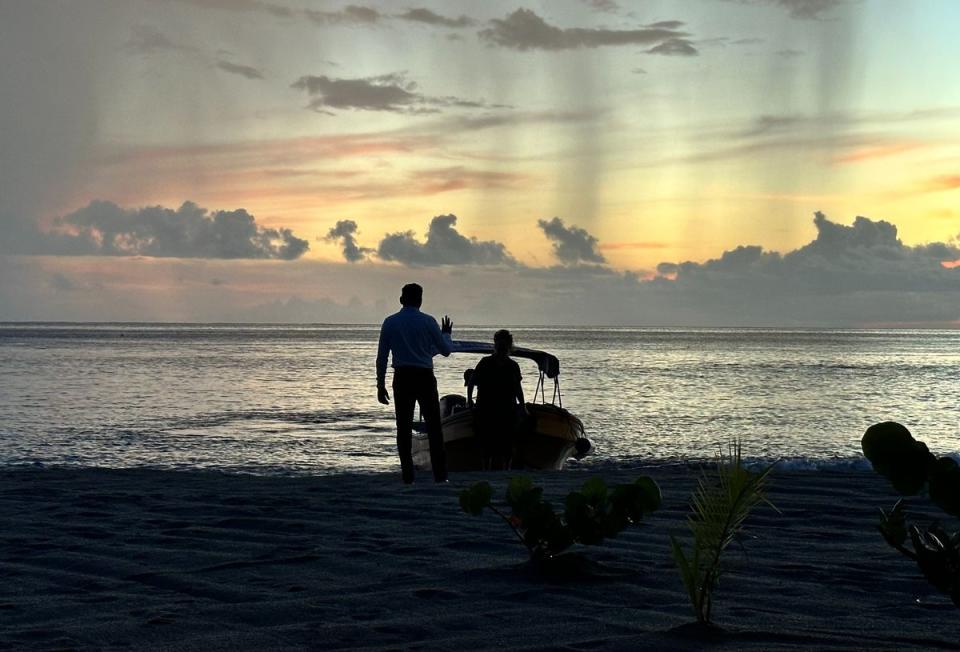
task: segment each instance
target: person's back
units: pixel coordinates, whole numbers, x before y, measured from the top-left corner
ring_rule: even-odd
[[[476,406],[476,426],[483,451],[484,467],[509,468],[511,464],[519,409],[525,409],[524,397],[521,383],[522,377],[519,365],[508,356],[513,344],[512,334],[505,330],[501,330],[494,334],[494,354],[481,359],[470,378],[468,386],[468,397],[472,399],[472,390],[475,385],[479,390]]]
[[[403,479],[406,483],[413,482],[414,474],[412,455],[412,424],[415,404],[419,404],[421,412],[427,425],[433,474],[436,481],[445,481],[447,475],[444,446],[440,421],[438,394],[432,359],[436,354],[449,355],[451,351],[449,336],[452,330],[452,322],[444,316],[442,329],[433,317],[419,311],[422,304],[422,288],[416,284],[409,284],[403,287],[400,301],[404,308],[384,320],[380,334],[376,364],[378,399],[381,404],[388,404],[390,396],[386,388],[385,380],[388,356],[392,353],[394,403],[397,427],[397,443]]]
[[[507,355],[494,354],[481,359],[476,367],[473,383],[478,387],[477,407],[481,409],[502,412],[514,410],[517,404],[517,388],[520,384],[522,377],[519,365]]]
[[[401,310],[387,317],[382,325],[377,364],[378,372],[382,369],[385,376],[387,351],[393,351],[393,367],[413,367],[432,368],[432,357],[440,353],[449,354],[449,345],[443,341],[441,331],[435,319],[414,306],[404,306]]]

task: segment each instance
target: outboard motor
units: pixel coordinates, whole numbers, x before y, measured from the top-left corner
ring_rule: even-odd
[[[582,459],[587,455],[593,451],[593,444],[585,437],[579,437],[575,443],[575,451],[574,458],[578,460]]]
[[[466,406],[466,400],[464,396],[455,394],[448,394],[440,398],[439,402],[441,419],[448,417]]]

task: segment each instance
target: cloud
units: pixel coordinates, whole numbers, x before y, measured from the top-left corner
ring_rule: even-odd
[[[960,249],[955,244],[939,243],[911,246],[902,244],[894,224],[859,216],[850,227],[833,222],[818,211],[813,219],[817,234],[813,241],[786,254],[764,251],[760,246],[741,246],[726,252],[719,258],[700,263],[690,262],[662,264],[657,270],[664,275],[675,274],[676,288],[704,295],[714,293],[719,297],[736,295],[738,304],[750,303],[753,312],[758,311],[763,301],[771,296],[804,298],[813,303],[819,298],[841,295],[916,293],[932,294],[941,291],[960,292],[960,274],[944,268],[942,263],[960,258]],[[880,302],[866,321],[882,320]],[[888,321],[910,321],[902,315],[891,315]],[[829,315],[817,315],[819,322]]]
[[[575,28],[562,29],[548,24],[539,16],[529,9],[518,9],[504,19],[491,19],[492,27],[479,32],[480,38],[491,44],[523,51],[536,49],[547,50],[560,50],[622,45],[657,45],[673,39],[681,39],[689,35],[676,29],[659,27],[647,27],[631,30],[622,30]]]
[[[77,285],[62,273],[56,272],[50,277],[49,281],[50,287],[57,291],[66,292],[76,291],[78,289]]]
[[[771,3],[783,7],[789,12],[792,17],[802,19],[812,19],[816,20],[821,19],[823,14],[831,10],[844,4],[846,0],[766,0]]]
[[[205,9],[239,12],[261,12],[280,17],[289,17],[294,15],[294,11],[286,6],[259,0],[151,0],[154,2],[167,4],[172,1]]]
[[[292,84],[293,88],[305,90],[311,98],[308,107],[316,111],[333,115],[328,109],[344,109],[406,113],[438,113],[441,107],[483,108],[488,106],[482,102],[465,100],[451,96],[441,97],[429,96],[416,92],[417,84],[407,79],[405,73],[399,72],[359,79],[341,79],[324,76],[303,76]],[[493,105],[497,108],[504,108],[499,105]]]
[[[380,22],[384,16],[378,11],[368,7],[353,5],[349,5],[338,11],[328,11],[305,9],[304,14],[311,20],[319,24],[374,25]]]
[[[953,190],[960,189],[960,174],[956,175],[942,175],[930,180],[927,185],[927,190],[932,192]]]
[[[236,64],[221,60],[217,60],[216,67],[226,72],[242,76],[248,79],[264,79],[264,76],[262,72],[256,68],[248,66]]]
[[[674,38],[665,41],[647,50],[647,54],[655,54],[669,56],[697,56],[699,52],[688,39]]]
[[[29,240],[13,243],[10,253],[65,255],[133,256],[194,258],[255,259],[297,259],[309,249],[308,241],[295,237],[287,228],[274,229],[257,225],[254,217],[242,209],[210,212],[191,202],[186,202],[177,210],[156,206],[134,209],[125,209],[109,201],[93,201],[87,206],[57,219],[54,231],[33,231]]]
[[[613,0],[581,0],[581,2],[596,11],[607,13],[617,13],[620,9],[620,5]]]
[[[799,50],[791,49],[783,49],[775,52],[776,55],[782,58],[787,59],[793,59],[798,57],[803,56],[804,52]]]
[[[451,18],[440,15],[428,9],[420,8],[413,8],[402,14],[397,15],[397,18],[409,21],[450,28],[464,28],[473,25],[474,21],[469,17],[462,15],[457,18]]]
[[[746,4],[752,4],[773,6],[785,9],[792,18],[810,20],[822,20],[825,14],[837,7],[847,4],[848,0],[731,0]]]
[[[377,254],[380,259],[415,266],[461,265],[517,265],[503,244],[493,241],[480,241],[472,237],[465,237],[454,228],[457,220],[455,214],[436,216],[431,220],[424,243],[419,242],[412,231],[401,232],[386,235],[379,244]]]
[[[356,236],[358,228],[357,223],[352,220],[340,220],[330,229],[325,237],[326,240],[335,242],[342,241],[343,250],[342,251],[344,258],[349,262],[357,262],[365,259],[376,250],[358,246],[356,240]]]
[[[582,263],[606,263],[605,257],[598,252],[598,240],[584,229],[574,226],[566,227],[558,216],[549,221],[541,219],[537,223],[548,239],[552,241],[554,255],[563,265],[578,265]]]
[[[145,55],[167,51],[183,51],[189,49],[174,42],[155,27],[148,25],[131,26],[131,33],[123,46],[124,50],[132,54]]]

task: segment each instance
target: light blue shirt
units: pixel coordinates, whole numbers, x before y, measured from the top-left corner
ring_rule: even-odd
[[[378,385],[385,384],[385,380],[388,352],[392,352],[392,367],[416,367],[433,369],[432,358],[438,353],[448,357],[451,351],[450,335],[442,334],[436,319],[414,307],[405,305],[401,310],[385,319],[380,332],[376,368]]]

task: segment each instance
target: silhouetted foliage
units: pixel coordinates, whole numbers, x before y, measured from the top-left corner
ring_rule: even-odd
[[[689,557],[677,538],[671,536],[672,553],[696,616],[698,624],[707,625],[711,623],[712,598],[721,574],[721,555],[730,543],[737,539],[750,512],[757,504],[765,503],[773,507],[765,497],[765,485],[773,464],[759,473],[749,471],[742,465],[741,444],[737,441],[729,445],[729,455],[724,455],[722,451],[717,456],[716,477],[711,479],[704,473],[692,498],[692,514],[687,520],[693,539]]]
[[[931,501],[949,515],[960,516],[960,467],[955,460],[947,457],[938,458],[930,452],[924,443],[914,439],[907,428],[897,422],[882,422],[867,428],[861,442],[864,453],[878,473],[888,479],[900,495],[916,495],[925,489]],[[936,520],[924,529],[908,522],[906,502],[901,498],[889,513],[881,511],[881,520],[878,528],[886,542],[905,556],[915,561],[925,577],[937,590],[948,595],[956,605],[960,607],[960,531],[949,533]]]
[[[509,525],[528,551],[533,561],[549,560],[576,543],[595,545],[615,536],[629,525],[638,523],[647,515],[659,509],[662,500],[660,489],[655,481],[645,476],[638,478],[634,483],[619,485],[610,490],[602,478],[594,477],[585,482],[579,491],[570,491],[565,500],[563,514],[558,514],[550,503],[543,499],[543,488],[534,486],[530,478],[522,476],[510,479],[505,494],[505,502],[511,513],[492,503],[493,492],[489,483],[484,480],[459,493],[460,507],[468,514],[479,515],[486,509],[490,509]]]

